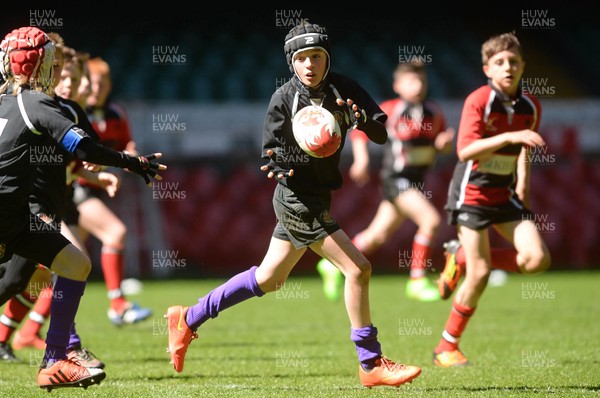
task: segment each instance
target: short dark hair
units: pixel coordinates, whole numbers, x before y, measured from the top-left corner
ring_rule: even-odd
[[[515,31],[512,32],[504,33],[497,35],[491,37],[483,43],[481,49],[482,62],[485,66],[491,57],[492,57],[497,53],[511,49],[515,49],[522,57],[523,55],[522,48],[519,40],[516,36]]]

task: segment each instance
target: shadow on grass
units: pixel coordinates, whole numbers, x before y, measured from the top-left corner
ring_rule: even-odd
[[[475,387],[467,387],[463,386],[451,387],[441,387],[425,388],[413,387],[415,391],[419,390],[433,392],[455,391],[476,392],[524,392],[545,393],[574,392],[583,390],[586,391],[600,391],[600,385],[584,386],[572,386],[568,385],[566,386],[528,387],[529,386],[497,386]]]
[[[344,378],[339,374],[331,373],[327,373],[319,371],[314,373],[303,373],[302,375],[294,374],[272,374],[267,377],[260,373],[239,375],[239,374],[227,376],[227,379],[233,380],[240,379],[246,380],[251,379],[261,380],[271,378],[280,380],[285,379],[296,380],[300,378],[308,378],[313,381],[319,378],[334,378],[339,377]],[[214,373],[206,374],[194,373],[194,369],[187,373],[174,373],[168,376],[163,375],[157,376],[145,376],[143,380],[156,381],[163,381],[175,379],[179,382],[187,380],[192,381],[205,380],[214,381],[216,376]],[[132,380],[139,381],[139,376],[131,377],[118,377],[119,380]],[[286,389],[302,389],[302,387],[287,386]],[[218,375],[219,378],[226,379],[222,375]]]

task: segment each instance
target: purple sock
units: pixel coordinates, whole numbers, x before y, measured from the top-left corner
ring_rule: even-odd
[[[186,322],[191,329],[195,331],[208,319],[217,317],[220,312],[230,307],[255,296],[263,296],[264,294],[259,287],[255,277],[256,265],[248,270],[240,273],[234,276],[225,283],[214,289],[205,296],[199,299],[198,304],[191,306],[187,312],[186,317]]]
[[[71,328],[69,342],[67,348],[67,352],[72,351],[70,350],[80,349],[81,347],[81,341],[80,336],[79,336],[76,331],[75,324],[74,322]]]
[[[58,276],[53,289],[52,301],[50,311],[50,321],[46,337],[46,349],[42,363],[44,365],[50,362],[54,362],[62,359],[66,359],[66,348],[69,342],[71,329],[73,325],[80,301],[86,286],[86,282],[73,280]]]
[[[377,338],[378,333],[377,328],[371,325],[369,326],[357,329],[351,329],[351,340],[355,343],[359,361],[365,370],[375,367],[375,360],[382,356],[381,346]]]

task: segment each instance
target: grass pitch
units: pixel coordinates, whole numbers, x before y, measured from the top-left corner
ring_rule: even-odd
[[[439,339],[450,310],[450,302],[421,303],[407,300],[404,295],[406,276],[373,276],[370,291],[373,322],[377,326],[384,354],[396,361],[422,366],[422,374],[413,383],[399,388],[379,387],[368,389],[361,386],[357,376],[358,363],[343,302],[328,302],[322,294],[320,278],[291,276],[281,291],[253,299],[222,312],[218,318],[208,321],[199,331],[200,338],[190,345],[183,373],[176,373],[168,362],[166,322],[163,315],[169,305],[190,305],[224,280],[145,281],[141,295],[129,297],[154,310],[154,317],[138,324],[115,328],[106,318],[107,300],[103,282],[91,282],[82,301],[76,325],[85,345],[105,362],[107,377],[100,386],[54,390],[50,393],[37,387],[36,376],[42,352],[28,349],[15,352],[23,362],[19,364],[0,363],[0,397],[238,397],[317,398],[378,397],[600,397],[600,272],[550,272],[537,276],[510,275],[504,287],[488,287],[462,339],[461,348],[474,366],[457,369],[440,369],[431,364],[432,352]]]

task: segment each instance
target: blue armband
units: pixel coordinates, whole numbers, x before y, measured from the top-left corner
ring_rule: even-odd
[[[81,140],[84,138],[80,133],[80,129],[76,127],[72,127],[74,128],[69,129],[60,142],[61,145],[70,153],[74,153]]]

